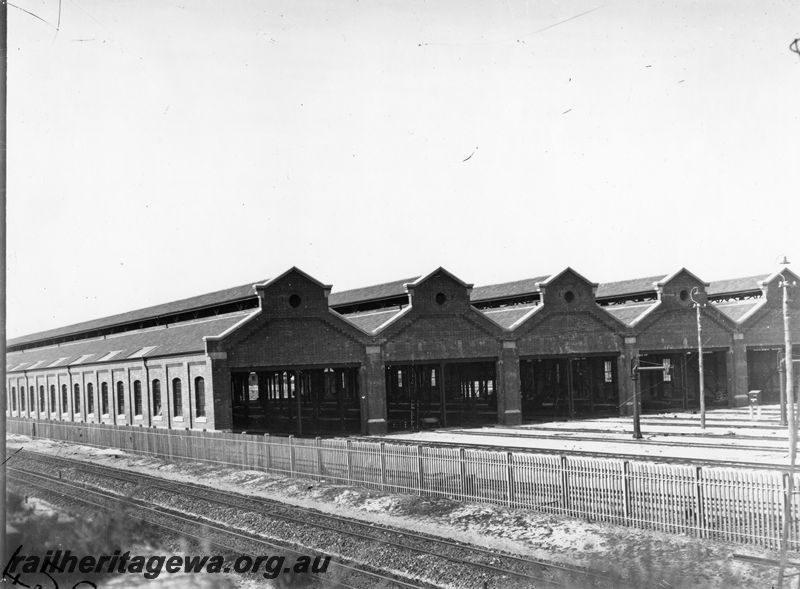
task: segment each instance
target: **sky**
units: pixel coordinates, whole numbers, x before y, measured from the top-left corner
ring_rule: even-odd
[[[706,280],[771,273],[785,254],[800,269],[800,152],[800,57],[788,48],[800,34],[800,2],[727,0],[640,2],[632,0],[508,1],[335,0],[323,1],[16,0],[9,10],[8,119],[8,335],[12,337],[264,279],[296,266],[339,290],[421,275],[443,266],[467,282],[482,285],[559,272],[568,265],[597,283],[672,272],[684,266]]]

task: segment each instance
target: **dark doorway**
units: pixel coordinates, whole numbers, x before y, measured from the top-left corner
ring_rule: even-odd
[[[671,369],[668,374],[658,370],[640,372],[640,390],[643,411],[654,412],[662,411],[695,410],[699,408],[699,365],[697,350],[686,351],[650,353],[639,355],[643,366],[669,365]],[[726,351],[706,351],[704,355],[704,393],[707,407],[726,406],[728,397],[727,366]]]
[[[412,364],[392,365],[386,368],[387,405],[389,429],[396,431],[404,429],[418,430],[428,427],[492,424],[497,422],[496,370],[494,362],[465,362],[461,363]]]
[[[785,378],[783,367],[784,347],[765,349],[747,349],[748,380],[748,390],[761,390],[761,404],[776,404],[780,402],[781,381]],[[793,378],[794,384],[793,391],[800,390],[800,364],[796,361],[800,356],[800,347],[794,346],[793,355],[795,359]]]
[[[588,356],[584,357],[569,357],[526,359],[520,361],[522,400],[522,414],[524,420],[539,420],[550,417],[569,417],[610,414],[618,414],[618,375],[616,356]]]
[[[361,428],[358,367],[326,367],[300,370],[292,369],[262,370],[232,374],[233,416],[235,431],[257,431],[303,435],[334,435],[359,433]]]

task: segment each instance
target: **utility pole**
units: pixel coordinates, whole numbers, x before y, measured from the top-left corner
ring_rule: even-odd
[[[796,456],[796,438],[797,438],[793,380],[793,362],[791,332],[790,328],[789,299],[788,288],[795,286],[795,282],[789,282],[783,274],[780,274],[782,280],[778,283],[783,292],[782,310],[783,314],[784,340],[785,347],[784,354],[785,385],[787,405],[787,416],[789,435],[789,451],[790,465],[794,467]],[[789,262],[784,256],[782,264],[788,266]]]
[[[781,280],[780,285],[783,290],[783,301],[782,305],[784,329],[784,339],[785,349],[784,353],[785,361],[785,384],[787,404],[787,412],[790,449],[789,447],[790,465],[794,467],[796,456],[796,439],[797,435],[796,426],[793,381],[793,360],[789,310],[788,306],[789,300],[788,290],[789,286],[795,286],[794,282],[788,282],[785,276],[781,274]],[[788,260],[784,258],[783,264],[788,265]]]
[[[794,494],[794,468],[796,457],[796,420],[794,404],[793,379],[793,362],[790,326],[788,287],[797,285],[795,282],[788,282],[785,275],[781,273],[781,280],[779,284],[783,291],[782,310],[783,314],[785,350],[784,355],[785,387],[786,393],[789,442],[789,463],[790,467],[787,479],[787,497],[782,535],[780,567],[779,571],[778,586],[782,587],[787,558],[789,531],[792,521],[792,506]],[[785,256],[781,264],[788,267],[789,262]]]
[[[701,309],[704,305],[695,299],[694,295],[699,293],[699,287],[694,287],[691,292],[690,296],[696,310],[697,337],[699,372],[699,394],[700,410],[701,428],[705,429],[706,411],[704,389],[704,370],[703,357],[702,336],[701,313]]]

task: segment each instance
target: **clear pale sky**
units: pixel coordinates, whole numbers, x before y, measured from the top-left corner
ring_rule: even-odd
[[[263,279],[296,265],[339,290],[426,273],[441,265],[476,286],[556,272],[569,265],[598,283],[673,271],[684,266],[708,280],[771,272],[785,253],[800,269],[800,57],[788,49],[800,32],[800,3],[787,1],[585,1],[489,2],[388,0],[270,1],[62,0],[58,32],[59,0],[15,0],[47,23],[9,6],[8,197],[8,332],[10,337]]]

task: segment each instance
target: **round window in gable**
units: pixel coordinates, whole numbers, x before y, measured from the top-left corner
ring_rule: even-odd
[[[444,293],[440,292],[436,294],[435,299],[435,300],[438,305],[442,305],[446,302],[447,298],[447,297]]]
[[[564,293],[563,297],[566,302],[569,303],[573,302],[575,298],[575,294],[571,291],[570,292],[569,290]]]
[[[686,302],[689,298],[689,294],[688,290],[684,289],[679,292],[679,296],[680,300]]]
[[[291,307],[296,308],[301,304],[301,298],[300,296],[296,294],[292,294],[289,298],[289,303]]]

